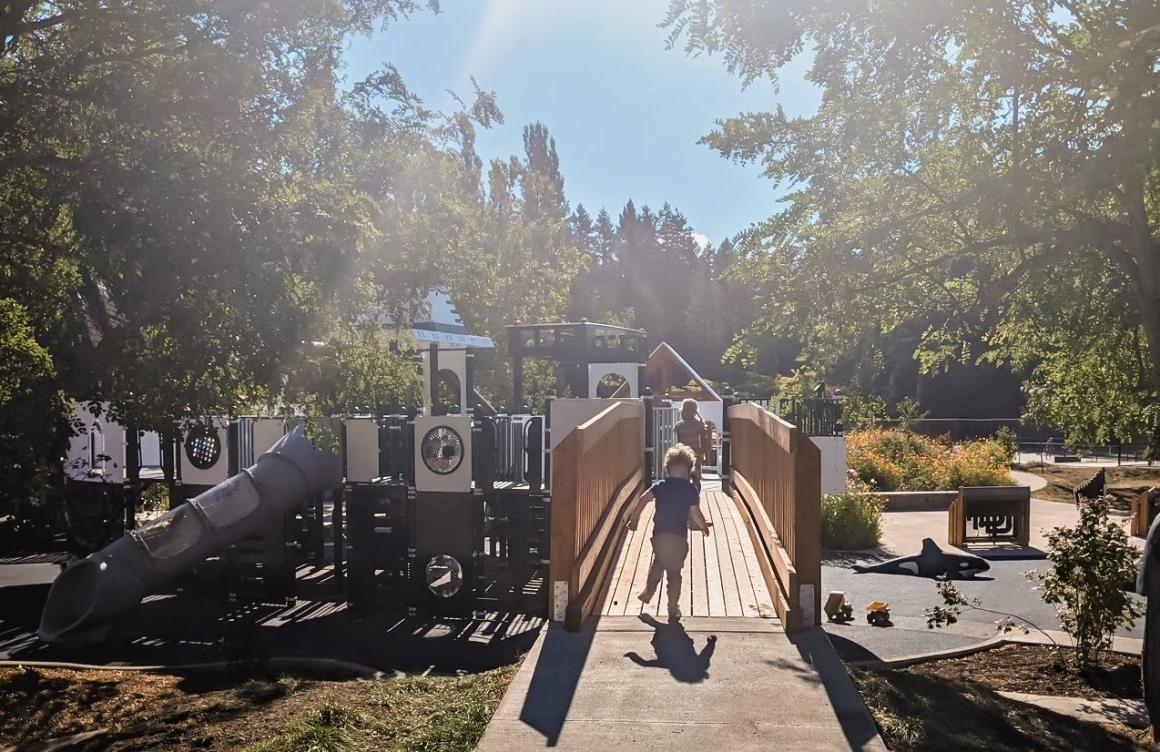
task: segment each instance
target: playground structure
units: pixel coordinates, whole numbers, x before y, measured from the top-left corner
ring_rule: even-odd
[[[428,391],[428,404],[335,417],[211,417],[160,436],[78,411],[83,430],[73,441],[67,464],[71,490],[78,498],[115,494],[125,501],[125,535],[104,549],[66,568],[55,583],[42,616],[40,635],[45,641],[78,644],[100,640],[143,596],[164,587],[224,589],[232,601],[286,602],[300,596],[306,579],[327,584],[312,587],[309,598],[348,602],[353,609],[403,609],[410,613],[466,616],[481,610],[547,615],[573,630],[601,611],[610,578],[623,558],[624,522],[634,499],[655,475],[655,460],[671,439],[664,426],[675,406],[641,389],[646,336],[640,330],[585,322],[508,326],[516,401],[523,400],[523,361],[533,357],[555,361],[559,396],[548,395],[541,412],[495,410],[473,398],[474,349],[481,343],[430,341],[416,356]],[[819,623],[821,454],[806,433],[753,403],[735,404],[728,394],[723,399],[720,462],[723,489],[714,499],[720,512],[733,518],[732,555],[748,558],[751,583],[761,580],[771,606],[751,615],[777,619],[788,632]],[[154,482],[169,486],[170,512],[134,530],[135,512],[143,488]],[[596,396],[605,375],[617,374],[628,397]],[[302,577],[303,565],[330,575]]]
[[[124,536],[102,550],[66,568],[54,586],[42,619],[40,636],[48,642],[85,642],[101,638],[115,618],[160,586],[224,586],[232,599],[292,599],[298,587],[296,573],[301,564],[332,567],[333,596],[365,609],[387,604],[420,612],[463,614],[484,606],[531,612],[544,612],[549,539],[551,422],[562,437],[610,403],[581,391],[576,398],[547,398],[542,415],[493,409],[473,397],[473,350],[491,340],[448,341],[445,326],[418,356],[429,404],[352,416],[284,419],[266,416],[211,417],[165,434],[135,430],[77,406],[77,431],[64,464],[74,505],[111,497],[124,506]],[[517,395],[522,397],[522,361],[527,356],[556,360],[561,389],[593,387],[606,372],[620,373],[635,391],[645,333],[606,325],[581,323],[509,327],[509,337],[529,345],[516,351]],[[170,512],[134,530],[141,491],[155,482],[169,486]],[[273,475],[289,455],[296,463],[284,478]],[[593,377],[583,385],[568,381],[578,370]]]

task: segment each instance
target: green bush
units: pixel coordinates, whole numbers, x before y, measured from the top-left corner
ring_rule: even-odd
[[[1010,460],[1005,447],[998,441],[987,439],[954,444],[899,429],[870,428],[847,433],[847,463],[860,480],[882,491],[954,490],[964,486],[991,485],[1007,485],[1013,483],[1007,468]]]
[[[823,547],[830,550],[861,550],[875,547],[880,543],[882,532],[882,520],[883,502],[873,495],[854,493],[823,496],[821,507],[821,530]]]
[[[1141,605],[1128,594],[1123,585],[1135,579],[1137,553],[1123,528],[1107,518],[1111,497],[1103,496],[1080,504],[1080,519],[1073,528],[1058,527],[1048,534],[1048,552],[1052,567],[1045,573],[1035,575],[1042,587],[1042,599],[1055,607],[1064,629],[1074,640],[1075,659],[1081,669],[1099,660],[1102,654],[1111,648],[1114,632],[1121,627],[1131,627],[1142,612]]]

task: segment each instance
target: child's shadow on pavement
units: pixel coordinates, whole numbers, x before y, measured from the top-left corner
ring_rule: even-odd
[[[666,668],[677,681],[685,683],[699,683],[709,678],[708,670],[717,640],[716,635],[710,635],[703,649],[698,654],[693,640],[679,622],[659,623],[652,615],[643,614],[640,619],[654,628],[654,635],[651,642],[657,657],[647,661],[634,651],[626,653],[625,657],[642,667]]]

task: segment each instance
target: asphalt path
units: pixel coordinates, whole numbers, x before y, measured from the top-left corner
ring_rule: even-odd
[[[915,576],[872,573],[854,573],[846,559],[836,564],[824,564],[822,571],[823,604],[828,591],[843,591],[855,610],[855,621],[847,624],[826,623],[824,627],[844,659],[853,660],[877,658],[890,659],[933,650],[950,649],[982,641],[998,633],[998,622],[1007,614],[1029,620],[1043,629],[1061,629],[1054,607],[1043,602],[1035,583],[1027,580],[1023,573],[1029,570],[1046,571],[1052,564],[1047,560],[1015,561],[990,561],[991,569],[974,580],[955,580],[956,587],[969,599],[979,599],[980,606],[1000,614],[964,608],[957,624],[932,630],[927,628],[924,610],[942,603],[934,580]],[[874,600],[889,602],[893,627],[870,627],[865,620],[865,605]],[[1143,637],[1143,618],[1131,628],[1120,630],[1117,634],[1134,637]]]

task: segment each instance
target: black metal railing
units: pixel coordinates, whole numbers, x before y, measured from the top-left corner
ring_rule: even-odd
[[[770,400],[773,411],[785,420],[800,428],[807,436],[839,436],[845,434],[842,419],[842,400],[831,398],[802,398],[792,397]]]

